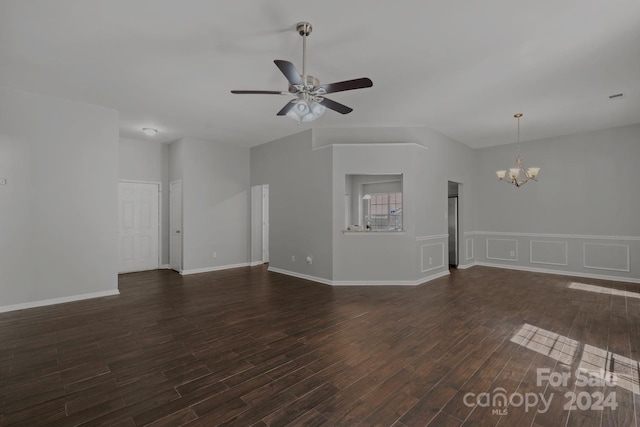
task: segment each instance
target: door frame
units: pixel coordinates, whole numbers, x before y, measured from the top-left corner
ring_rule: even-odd
[[[270,192],[269,184],[262,185],[262,253],[262,257],[263,263],[270,263],[270,253],[269,249],[270,243],[270,227],[269,206]]]
[[[119,179],[118,184],[122,183],[145,184],[153,185],[157,185],[158,189],[158,269],[162,268],[162,227],[162,183],[158,181],[135,180],[129,179]],[[118,213],[118,219],[120,222],[120,213]],[[119,199],[118,204],[119,206]]]
[[[451,248],[449,248],[449,266],[457,268],[460,263],[460,236],[459,213],[459,196],[449,196],[447,201],[453,200],[455,201],[454,208],[455,219],[454,220],[455,225],[454,230],[455,228],[454,250],[453,252],[455,256],[455,264],[451,264]],[[451,211],[450,213],[448,209],[448,215],[451,215]]]
[[[456,242],[457,246],[457,266],[459,266],[467,261],[466,256],[462,257],[463,244],[465,243],[463,230],[465,225],[464,218],[464,198],[463,193],[464,187],[464,183],[462,179],[450,178],[447,181],[447,200],[451,197],[457,197],[457,206],[456,210],[457,216],[456,218],[457,234]],[[456,196],[449,196],[449,183],[452,183],[456,184]],[[448,213],[448,205],[447,207],[447,215]]]
[[[268,248],[269,244],[269,184],[259,184],[251,186],[251,190],[250,203],[251,207],[250,222],[250,265],[253,266],[264,264],[269,262],[269,252]]]
[[[173,269],[173,266],[171,264],[171,235],[172,237],[171,228],[171,197],[170,193],[172,184],[180,183],[180,196],[181,194],[180,203],[180,241],[181,239],[180,270],[174,270],[181,274],[182,274],[184,263],[184,229],[183,225],[184,221],[183,214],[184,216],[183,207],[183,190],[182,179],[178,179],[169,182],[169,237],[169,257],[168,261],[169,269]]]

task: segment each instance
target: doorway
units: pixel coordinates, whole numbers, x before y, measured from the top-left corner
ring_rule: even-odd
[[[251,265],[257,265],[269,262],[269,185],[257,185],[251,187]]]
[[[449,264],[450,268],[457,268],[459,261],[459,184],[448,180],[448,230]]]
[[[118,273],[125,273],[158,269],[160,264],[159,253],[159,247],[160,183],[150,183],[130,181],[119,181],[119,262]]]
[[[262,245],[263,263],[269,263],[269,200],[269,185],[263,185],[262,192]]]
[[[170,268],[178,272],[182,272],[182,250],[183,246],[182,227],[182,185],[181,181],[174,181],[170,183],[169,200],[170,207],[169,218],[169,230],[170,234],[169,238],[170,252],[169,250],[170,260]]]

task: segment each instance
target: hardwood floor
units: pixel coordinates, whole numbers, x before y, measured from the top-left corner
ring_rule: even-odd
[[[103,426],[321,425],[442,426],[638,426],[640,338],[640,285],[476,267],[415,287],[331,287],[268,272],[263,266],[184,276],[168,270],[122,275],[119,285],[122,295],[0,314],[0,426]],[[596,380],[601,368],[618,376],[608,384]],[[511,402],[501,406],[501,390]],[[583,410],[567,410],[572,403]],[[589,377],[578,368],[598,375]],[[566,381],[557,381],[564,373]]]

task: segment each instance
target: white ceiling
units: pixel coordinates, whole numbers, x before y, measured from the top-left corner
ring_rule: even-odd
[[[146,138],[139,129],[153,126],[161,131],[154,139],[165,142],[185,135],[251,147],[310,127],[275,115],[289,98],[274,96],[231,95],[230,89],[287,90],[286,80],[273,63],[273,59],[288,59],[301,68],[302,38],[293,30],[297,21],[310,21],[314,28],[308,40],[307,71],[326,83],[361,77],[372,78],[373,88],[333,94],[329,97],[355,109],[345,116],[329,111],[312,125],[318,127],[428,126],[474,148],[515,142],[515,112],[523,112],[521,140],[531,140],[640,122],[640,0],[473,0],[323,0],[240,0],[1,0],[0,5],[0,85],[112,107],[121,111],[121,136]],[[609,94],[624,92],[623,100],[609,101]]]

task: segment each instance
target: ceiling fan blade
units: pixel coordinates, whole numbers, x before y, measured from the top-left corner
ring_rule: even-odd
[[[324,93],[333,93],[343,91],[365,88],[372,87],[373,83],[369,78],[361,78],[328,84],[318,86],[326,91]]]
[[[327,98],[323,98],[323,100],[319,102],[319,103],[327,108],[331,109],[342,114],[347,114],[353,111],[353,109],[349,107],[334,101]]]
[[[291,85],[302,85],[303,83],[301,77],[293,63],[283,60],[273,60],[276,65],[285,76]]]
[[[284,116],[296,105],[295,102],[288,102],[277,114],[277,116]]]
[[[264,94],[285,95],[290,95],[292,94],[288,92],[278,91],[256,90],[232,90],[231,93],[236,94]]]

